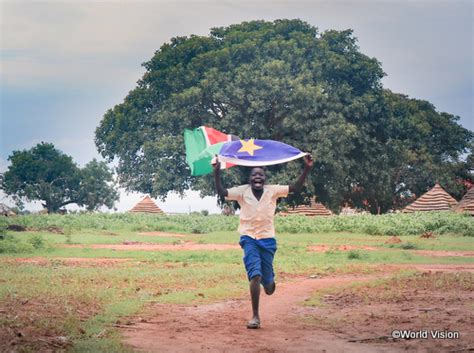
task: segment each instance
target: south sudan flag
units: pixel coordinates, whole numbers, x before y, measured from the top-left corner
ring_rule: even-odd
[[[228,135],[208,127],[202,126],[194,130],[185,130],[184,136],[186,151],[186,159],[193,176],[205,175],[212,172],[211,160],[217,155],[221,164],[221,169],[230,167],[234,165],[249,166],[264,166],[284,163],[301,157],[307,154],[298,149],[283,143],[271,140],[261,140],[255,139],[241,140],[233,135]]]

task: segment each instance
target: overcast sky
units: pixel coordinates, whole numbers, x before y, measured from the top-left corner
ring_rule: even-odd
[[[100,158],[93,143],[94,131],[106,110],[120,103],[144,73],[141,64],[150,59],[158,48],[173,37],[193,34],[208,35],[210,28],[254,20],[273,20],[281,18],[300,18],[323,31],[329,29],[353,29],[361,51],[365,54],[378,59],[387,75],[383,80],[384,87],[411,97],[430,101],[438,110],[460,116],[462,125],[474,131],[473,104],[474,59],[473,55],[474,9],[472,1],[214,1],[17,1],[0,1],[0,46],[1,50],[0,103],[0,172],[8,167],[7,159],[13,150],[28,149],[42,141],[51,142],[82,166],[93,158]],[[214,197],[201,200],[195,193],[182,200],[173,194],[166,203],[158,202],[165,212],[183,212],[206,209],[217,213]],[[122,194],[121,200],[117,205],[120,211],[129,210],[142,196]],[[0,194],[0,202],[12,203]]]

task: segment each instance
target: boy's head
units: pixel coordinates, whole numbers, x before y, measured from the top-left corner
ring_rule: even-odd
[[[252,189],[260,190],[263,189],[265,181],[265,171],[263,167],[255,167],[251,169],[249,176],[249,181],[248,181]]]

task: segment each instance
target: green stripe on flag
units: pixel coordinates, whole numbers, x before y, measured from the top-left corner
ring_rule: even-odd
[[[202,130],[203,129],[197,129],[191,130],[185,129],[184,134],[184,139],[186,154],[186,160],[191,170],[191,174],[194,175],[195,170],[194,169],[194,163],[198,158],[199,154],[207,148],[206,140]]]

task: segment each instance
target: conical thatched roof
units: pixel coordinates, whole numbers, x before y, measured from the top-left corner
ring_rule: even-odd
[[[279,214],[284,215],[294,215],[317,216],[328,216],[332,215],[332,212],[326,208],[323,204],[316,202],[316,198],[312,198],[309,205],[299,205],[292,209],[291,207],[288,211],[282,212]]]
[[[407,213],[423,211],[444,211],[451,210],[458,202],[452,197],[437,183],[433,188],[421,196],[415,201],[404,209],[403,208],[403,212]]]
[[[456,211],[462,212],[466,212],[473,216],[474,216],[474,186],[472,186],[464,196],[459,203],[455,208]]]
[[[145,196],[142,200],[133,207],[129,212],[138,213],[149,213],[160,214],[164,214],[164,213],[155,203],[149,196]]]
[[[0,215],[5,216],[12,216],[16,215],[14,211],[13,213],[13,210],[4,204],[2,203],[0,203]]]

